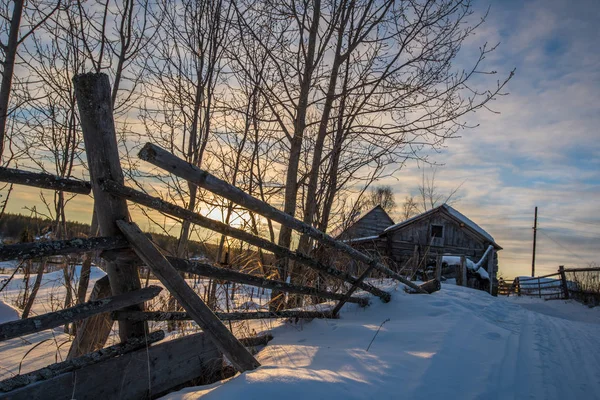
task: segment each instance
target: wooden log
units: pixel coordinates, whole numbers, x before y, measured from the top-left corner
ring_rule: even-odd
[[[213,314],[222,321],[234,321],[264,319],[285,319],[289,318],[308,319],[320,318],[327,319],[336,319],[337,317],[333,315],[331,311],[297,311],[286,310],[282,311],[230,312],[217,312]],[[192,316],[187,312],[144,312],[122,311],[115,311],[110,316],[115,320],[144,321],[170,321],[193,320]]]
[[[224,355],[228,358],[235,368],[241,372],[254,369],[260,365],[255,359],[215,315],[210,309],[189,286],[176,270],[142,232],[137,225],[123,221],[117,221],[118,226],[129,241],[139,257],[150,267],[154,274],[193,318]]]
[[[344,242],[338,241],[329,235],[247,194],[240,189],[177,157],[163,149],[148,142],[139,153],[140,158],[172,173],[198,186],[221,196],[263,216],[295,230],[337,250],[345,253],[355,260],[374,267],[381,272],[397,280],[420,293],[424,293],[421,288],[388,268],[376,259],[355,249]]]
[[[264,288],[279,290],[286,292],[304,295],[317,296],[328,299],[336,300],[340,300],[344,298],[346,294],[319,290],[312,287],[291,284],[280,281],[267,279],[260,277],[223,268],[216,267],[205,263],[191,261],[173,257],[166,257],[173,267],[179,271],[217,279],[225,280],[237,283]],[[368,305],[368,298],[351,297],[347,301],[365,306]]]
[[[206,333],[200,333],[160,343],[97,363],[4,393],[0,393],[0,399],[21,400],[46,399],[60,400],[131,399],[152,399],[160,397],[188,382],[219,370],[222,366],[222,357],[215,346],[207,338]]]
[[[443,258],[441,254],[438,254],[436,258],[436,262],[435,279],[438,279],[436,280],[441,281],[442,271],[442,262]]]
[[[17,184],[58,191],[81,194],[90,194],[91,190],[91,184],[88,182],[72,179],[61,178],[50,174],[42,173],[37,173],[8,168],[0,167],[0,181],[10,183]]]
[[[332,316],[338,316],[339,312],[345,303],[349,301],[353,297],[351,297],[353,293],[357,290],[358,286],[355,284],[350,288],[344,296],[338,303],[331,312]],[[374,266],[370,266],[365,269],[365,271],[359,276],[358,281],[359,283],[363,281],[369,274],[372,270]]]
[[[357,284],[359,288],[379,297],[385,302],[389,301],[391,297],[388,293],[364,282],[360,282],[352,275],[321,263],[316,260],[301,253],[292,251],[260,237],[203,216],[144,193],[124,186],[113,181],[107,180],[102,183],[103,189],[114,195],[119,196],[169,215],[189,221],[195,224],[233,238],[241,240],[284,258],[288,258],[301,263],[315,270],[345,281],[351,284]]]
[[[439,280],[435,279],[431,279],[431,280],[425,282],[420,285],[420,288],[430,294],[440,290],[441,288],[441,283]],[[408,293],[415,294],[417,293],[413,291],[408,291]]]
[[[563,292],[563,295],[565,299],[569,299],[569,290],[565,272],[565,268],[562,264],[560,267],[559,265],[559,271],[561,278],[561,284]]]
[[[72,342],[67,356],[67,360],[72,359],[91,352],[96,351],[102,348],[106,342],[112,329],[113,323],[109,313],[97,314],[82,321],[78,328],[75,336]],[[96,281],[92,290],[89,300],[93,301],[110,297],[111,291],[108,276],[104,277]]]
[[[58,311],[20,320],[8,322],[0,325],[0,341],[1,341],[44,330],[54,328],[72,322],[84,319],[97,314],[112,311],[143,302],[153,298],[159,294],[162,288],[155,286],[150,287],[100,300],[91,301]]]
[[[129,214],[126,201],[103,191],[100,186],[101,181],[109,179],[122,184],[124,180],[116,138],[116,134],[112,110],[111,89],[108,76],[104,73],[77,74],[73,79],[75,95],[76,95],[91,181],[99,230],[102,236],[118,236],[119,230],[116,224],[116,220],[129,220]],[[140,289],[141,286],[136,267],[122,263],[107,261],[105,265],[110,282],[112,293],[116,295]],[[147,332],[147,325],[124,321],[119,323],[119,334],[122,342],[131,337],[142,336]],[[143,311],[143,305],[132,305],[132,310]]]
[[[590,267],[586,268],[571,268],[565,269],[565,272],[600,272],[600,267]]]
[[[125,237],[120,236],[114,237],[94,237],[86,239],[75,239],[54,241],[27,243],[21,243],[9,245],[0,244],[0,261],[19,259],[21,260],[39,258],[57,255],[78,254],[88,252],[92,250],[110,250],[130,247]]]
[[[114,357],[123,355],[136,350],[147,347],[148,345],[164,339],[165,333],[159,330],[148,334],[147,337],[136,338],[132,338],[125,342],[121,343],[75,358],[65,361],[52,364],[44,368],[40,369],[24,374],[15,376],[0,382],[0,392],[6,392],[37,382],[50,379],[61,374],[83,368],[90,365],[99,363]]]

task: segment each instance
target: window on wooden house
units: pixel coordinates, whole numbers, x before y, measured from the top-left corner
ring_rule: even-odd
[[[443,246],[444,241],[443,238],[444,233],[444,229],[443,225],[431,225],[431,244],[434,246]]]
[[[431,237],[438,238],[443,238],[443,228],[445,228],[441,225],[431,225]]]

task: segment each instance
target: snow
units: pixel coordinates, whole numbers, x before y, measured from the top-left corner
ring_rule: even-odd
[[[375,300],[369,308],[362,309],[353,304],[343,308],[340,320],[314,320],[303,325],[285,324],[273,330],[274,340],[256,355],[263,367],[209,386],[189,388],[167,395],[164,399],[263,399],[283,397],[287,400],[300,399],[400,399],[472,399],[479,398],[506,399],[557,399],[600,398],[600,307],[591,309],[571,301],[545,301],[528,298],[495,298],[484,292],[444,283],[442,290],[431,295],[411,295],[387,282],[387,289],[393,290],[392,302],[385,304]],[[382,323],[388,317],[368,351],[366,349]]]
[[[476,273],[483,279],[489,281],[490,279],[488,272],[482,266],[488,255],[490,250],[494,247],[490,245],[482,257],[479,262],[475,263],[470,259],[466,258],[466,268]],[[446,262],[446,264],[450,266],[455,265],[460,265],[460,256],[442,256],[442,262]]]
[[[63,361],[69,351],[71,337],[63,332],[61,327],[0,342],[0,380],[8,378],[20,372],[27,372],[41,368],[53,363]],[[65,290],[62,270],[44,274],[35,302],[31,311],[31,316],[42,314],[63,308],[64,304]],[[0,294],[0,323],[20,318],[21,311],[16,309],[11,306],[21,293],[24,286],[24,275],[16,274],[8,285]],[[92,267],[90,273],[89,294],[96,280],[102,278],[105,274],[102,270],[96,267]],[[82,266],[78,265],[75,269],[74,278],[78,282]],[[0,282],[8,278],[11,274],[0,274]],[[36,275],[32,274],[29,281],[30,288],[33,285]]]
[[[364,241],[375,240],[379,238],[378,234],[373,236],[370,236],[357,238],[353,238],[344,240],[341,241],[343,242],[350,243],[354,243]]]
[[[7,304],[2,301],[0,301],[0,324],[16,320],[18,320],[20,317],[19,311],[13,307]]]
[[[460,220],[478,233],[486,238],[489,242],[495,243],[495,241],[491,235],[484,230],[478,225],[460,212],[452,207],[444,203],[443,207],[452,215],[456,218]]]
[[[384,232],[386,232],[409,224],[418,219],[423,217],[425,214],[429,214],[434,212],[440,208],[444,208],[447,212],[460,221],[481,235],[490,242],[495,244],[493,237],[478,225],[460,212],[447,204],[443,204],[440,206],[435,208],[393,225],[385,229]]]

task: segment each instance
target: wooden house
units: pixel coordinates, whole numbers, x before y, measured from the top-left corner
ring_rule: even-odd
[[[343,240],[359,238],[365,238],[376,237],[387,228],[394,224],[393,220],[381,206],[377,205],[348,226],[342,233],[337,236],[337,238]]]
[[[353,246],[369,253],[385,257],[393,268],[408,275],[413,275],[418,271],[422,271],[435,264],[440,256],[465,256],[472,265],[480,261],[495,285],[498,262],[496,252],[502,249],[495,241],[492,236],[470,219],[449,205],[444,204],[400,223],[395,224],[387,213],[380,207],[376,207],[342,232],[337,238],[346,241]],[[488,290],[490,284],[483,279],[478,281],[474,277],[469,285]],[[447,257],[443,260],[453,260],[459,258]],[[485,254],[487,260],[481,260]],[[491,245],[490,251],[486,252]]]

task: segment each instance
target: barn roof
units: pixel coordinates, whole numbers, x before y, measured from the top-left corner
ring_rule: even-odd
[[[344,234],[351,230],[355,226],[357,225],[371,214],[375,212],[379,212],[382,217],[386,219],[390,225],[394,224],[393,220],[385,210],[380,206],[382,205],[377,205],[365,213],[358,219],[344,229],[341,233],[337,235],[337,238],[342,238]],[[352,240],[354,241],[358,240],[366,238],[357,238]],[[371,240],[371,237],[367,238]]]
[[[446,213],[454,219],[468,227],[483,239],[489,242],[498,249],[503,249],[495,241],[493,237],[478,225],[457,210],[447,204],[442,204],[442,205],[427,211],[423,213],[391,226],[385,229],[383,233],[400,229],[417,221],[428,217],[431,215],[441,211]]]

